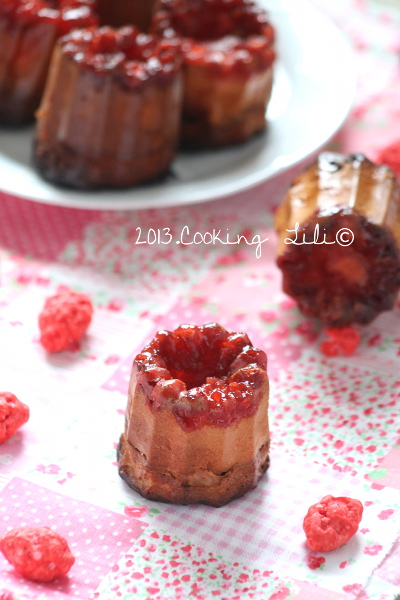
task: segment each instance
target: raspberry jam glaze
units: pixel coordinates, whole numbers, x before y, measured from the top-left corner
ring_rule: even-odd
[[[86,67],[96,74],[100,75],[110,71],[128,87],[134,87],[142,84],[150,79],[159,81],[168,80],[180,69],[182,59],[180,42],[176,40],[160,40],[150,35],[143,34],[136,27],[128,26],[117,30],[110,27],[94,28],[73,32],[62,40],[63,53],[69,56],[82,67]]]
[[[164,0],[154,18],[151,31],[169,38],[179,37],[184,39],[185,61],[190,64],[204,64],[223,73],[245,74],[265,70],[272,64],[275,58],[275,53],[272,47],[274,40],[274,29],[268,22],[266,13],[250,0]]]
[[[94,13],[95,5],[95,0],[1,0],[0,5],[0,18],[4,17],[11,22],[15,21],[21,24],[26,24],[47,23],[56,26],[59,35],[63,35],[76,28],[93,26],[97,24],[98,20]]]
[[[153,412],[164,406],[169,406],[183,429],[190,431],[208,425],[226,427],[234,424],[243,418],[254,415],[257,409],[259,397],[257,393],[265,382],[267,358],[263,351],[253,347],[246,333],[230,333],[217,324],[214,323],[202,326],[182,325],[173,332],[159,331],[151,343],[135,358],[134,367],[137,371],[137,381],[142,386]]]

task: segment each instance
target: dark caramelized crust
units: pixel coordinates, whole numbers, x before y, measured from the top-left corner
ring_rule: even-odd
[[[279,234],[278,265],[283,273],[283,290],[298,302],[300,310],[307,316],[320,318],[326,326],[340,327],[354,323],[368,324],[382,312],[393,308],[400,288],[400,189],[394,173],[388,167],[375,165],[361,155],[344,156],[339,154],[323,153],[317,162],[295,181],[276,217],[276,226]]]
[[[254,487],[269,464],[268,389],[265,353],[253,347],[245,334],[230,334],[214,323],[203,327],[182,326],[173,332],[161,331],[134,361],[129,392],[125,432],[121,438],[118,453],[121,478],[148,498],[184,504],[198,502],[219,506],[243,494]]]
[[[52,52],[57,38],[75,28],[91,26],[98,23],[93,11],[93,0],[1,0],[0,5],[0,46],[1,50],[0,71],[0,124],[15,125],[31,120],[40,102],[45,84]]]
[[[179,120],[182,97],[180,44],[166,40],[157,40],[140,32],[136,28],[128,27],[117,30],[106,28],[77,31],[61,39],[54,54],[50,74],[41,106],[37,114],[38,122],[36,133],[34,157],[35,165],[45,178],[57,183],[78,188],[123,187],[157,178],[166,173],[175,154],[178,142]]]
[[[254,415],[257,409],[257,398],[256,390],[260,388],[264,380],[267,358],[264,352],[253,347],[247,335],[239,333],[230,334],[216,323],[200,327],[183,325],[173,332],[163,331],[158,332],[154,339],[135,359],[133,369],[137,374],[137,380],[146,393],[150,407],[154,412],[167,405],[183,428],[189,431],[206,425],[229,426],[248,416]]]
[[[171,39],[175,37],[183,39],[185,92],[183,112],[182,141],[186,147],[216,147],[243,142],[254,134],[263,130],[266,124],[265,115],[272,89],[272,67],[275,57],[273,46],[275,32],[267,19],[266,13],[250,0],[163,0],[152,24],[152,31]]]
[[[154,9],[158,0],[97,0],[97,7],[100,18],[101,24],[116,27],[120,27],[128,25],[135,25],[142,31],[148,31]]]
[[[181,44],[175,40],[160,40],[142,33],[136,28],[127,26],[117,30],[110,27],[96,28],[74,32],[60,41],[60,45],[63,55],[69,58],[82,70],[86,69],[96,76],[101,84],[103,76],[113,77],[119,85],[129,89],[144,86],[150,81],[161,85],[170,82],[174,75],[179,71],[182,62],[181,51]]]
[[[196,503],[207,504],[216,507],[220,507],[242,496],[256,487],[258,482],[269,466],[269,440],[257,450],[256,456],[247,462],[233,464],[229,470],[216,473],[211,469],[205,468],[194,470],[183,479],[166,468],[156,469],[144,454],[127,441],[126,436],[122,433],[117,451],[120,475],[127,485],[149,500],[173,503],[186,505]],[[160,446],[159,451],[164,452],[165,448]],[[194,445],[199,449],[199,444]]]

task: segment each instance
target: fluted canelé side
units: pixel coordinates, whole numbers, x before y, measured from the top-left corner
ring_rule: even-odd
[[[77,188],[110,188],[124,187],[158,178],[166,173],[177,151],[182,93],[180,45],[174,41],[158,40],[142,33],[134,27],[125,27],[118,30],[108,27],[76,31],[60,40],[54,54],[43,100],[37,115],[38,120],[34,146],[34,162],[40,173],[49,181]]]
[[[251,0],[161,0],[150,30],[169,39],[177,37],[183,40],[184,56],[184,98],[182,124],[182,142],[184,146],[194,148],[217,147],[241,143],[266,127],[266,110],[271,96],[273,80],[272,65],[275,59],[274,42],[274,29],[268,21],[266,12]]]

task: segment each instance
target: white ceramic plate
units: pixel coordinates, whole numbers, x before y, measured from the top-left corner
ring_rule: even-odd
[[[273,94],[268,110],[269,127],[266,133],[239,147],[193,154],[180,153],[172,166],[173,176],[162,182],[121,191],[89,192],[74,191],[58,188],[42,180],[30,165],[32,130],[0,131],[0,189],[23,198],[61,206],[90,209],[134,209],[172,206],[217,199],[249,188],[289,168],[317,151],[335,134],[345,120],[353,101],[356,77],[354,59],[351,50],[338,29],[306,0],[258,0],[269,10],[271,21],[277,30],[277,49],[278,57]]]

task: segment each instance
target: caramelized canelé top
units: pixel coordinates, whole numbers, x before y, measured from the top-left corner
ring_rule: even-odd
[[[84,27],[88,27],[97,25],[98,19],[94,12],[95,6],[95,0],[1,0],[0,5],[0,19],[5,19],[11,23],[15,21],[22,24],[28,24],[47,23],[56,27],[59,35],[63,35],[74,29]]]
[[[153,412],[168,405],[183,428],[190,431],[205,425],[228,426],[232,425],[241,419],[255,414],[260,399],[257,393],[267,381],[266,367],[267,357],[263,351],[253,347],[246,333],[230,333],[216,323],[202,326],[182,325],[173,332],[159,331],[154,338],[135,359],[133,368],[136,375],[136,384],[142,387]]]
[[[274,61],[275,55],[273,48],[274,30],[268,21],[266,12],[250,0],[162,0],[160,8],[153,20],[151,31],[170,39],[177,37],[184,39],[185,62],[191,64],[206,64],[224,74],[236,73],[243,74],[266,70]]]
[[[126,86],[131,88],[139,86],[149,81],[162,83],[171,79],[178,71],[182,63],[181,46],[180,41],[172,40],[158,39],[140,32],[140,30],[132,26],[127,26],[117,30],[110,27],[94,28],[74,31],[60,41],[63,54],[68,56],[83,68],[89,69],[96,74],[110,73]]]

